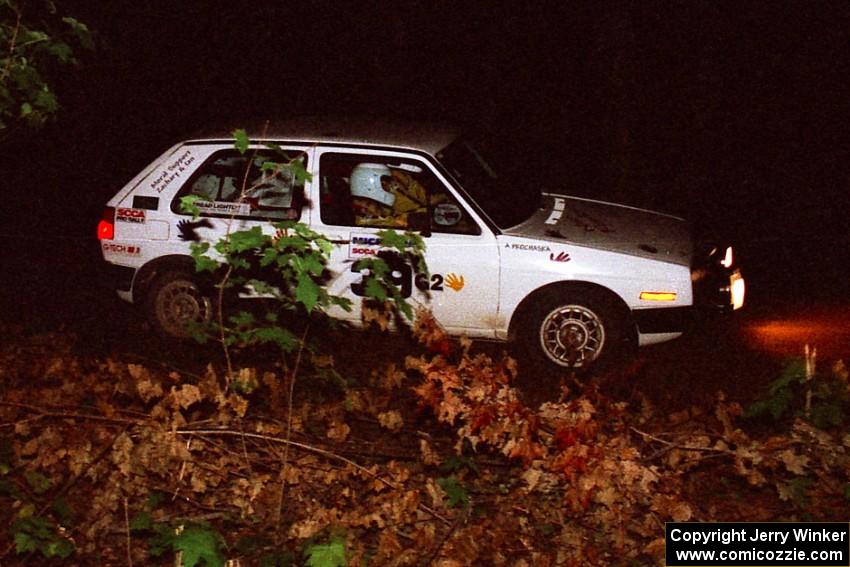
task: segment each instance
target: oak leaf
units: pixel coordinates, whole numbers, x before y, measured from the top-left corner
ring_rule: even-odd
[[[351,429],[345,422],[340,421],[336,421],[331,424],[326,433],[326,436],[330,439],[336,441],[344,441],[350,433]]]
[[[377,417],[381,426],[392,431],[399,431],[404,426],[404,422],[399,411],[395,410],[379,413]]]
[[[799,455],[795,453],[791,449],[787,449],[778,455],[788,471],[799,476],[805,474],[806,470],[805,470],[809,462],[809,458],[804,455]]]
[[[175,401],[181,408],[186,409],[195,403],[199,402],[202,398],[200,390],[198,387],[192,384],[183,384],[180,388],[172,387],[171,392]]]
[[[433,450],[428,441],[424,439],[420,439],[419,443],[421,458],[422,456],[422,462],[427,465],[438,465],[441,463],[441,459],[437,452]]]

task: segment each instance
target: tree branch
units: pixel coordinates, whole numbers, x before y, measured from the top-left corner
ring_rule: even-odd
[[[244,437],[250,439],[262,440],[294,447],[345,463],[366,474],[385,485],[397,491],[399,487],[353,461],[345,457],[324,449],[303,443],[276,437],[253,433],[246,433],[238,431],[223,429],[197,429],[193,430],[177,429],[176,435],[199,435]],[[422,509],[446,525],[450,525],[449,520],[428,506],[420,504]]]

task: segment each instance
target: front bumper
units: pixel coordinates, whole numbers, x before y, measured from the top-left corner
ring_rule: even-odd
[[[685,307],[657,308],[633,310],[633,314],[634,320],[640,334],[675,333],[681,333],[691,328],[695,319],[695,311],[693,307],[689,306]]]
[[[692,306],[680,307],[641,309],[633,310],[633,317],[640,334],[679,333],[690,330],[696,322],[717,314],[729,313],[742,307],[744,303],[746,286],[740,270],[730,270],[724,269],[708,273],[693,272],[695,276],[693,285],[694,301]]]

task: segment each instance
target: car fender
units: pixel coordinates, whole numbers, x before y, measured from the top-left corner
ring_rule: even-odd
[[[496,333],[504,339],[513,330],[519,308],[538,294],[554,285],[587,286],[602,290],[631,314],[632,309],[658,307],[662,305],[641,300],[641,291],[669,291],[675,293],[675,299],[662,306],[667,307],[689,306],[693,303],[689,269],[684,266],[655,261],[619,253],[561,243],[514,237],[500,237],[499,242],[502,266],[500,288],[500,316],[510,324]]]

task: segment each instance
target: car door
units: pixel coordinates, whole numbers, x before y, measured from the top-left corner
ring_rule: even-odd
[[[429,273],[418,273],[409,265],[395,265],[393,275],[403,294],[414,305],[431,309],[435,317],[448,332],[490,337],[494,336],[499,293],[499,251],[494,235],[473,211],[461,200],[438,170],[425,158],[404,152],[318,147],[314,161],[312,206],[319,211],[313,218],[313,228],[329,237],[334,244],[329,264],[333,275],[329,288],[330,293],[348,297],[355,307],[349,314],[337,309],[335,316],[359,322],[363,292],[357,260],[376,255],[381,248],[378,233],[386,228],[402,232],[409,229],[420,228],[426,245],[425,256]]]

